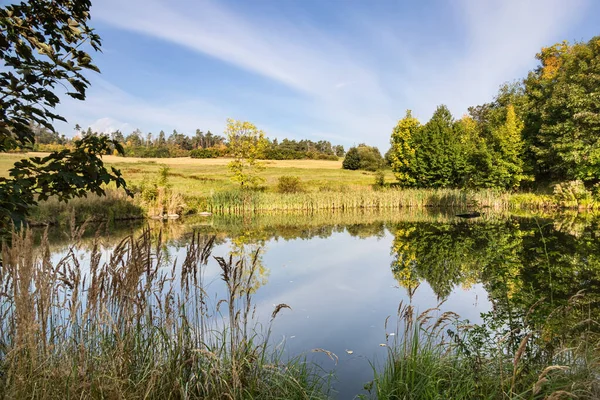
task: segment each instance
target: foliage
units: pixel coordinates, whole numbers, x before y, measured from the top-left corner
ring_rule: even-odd
[[[385,187],[385,175],[383,171],[382,170],[378,170],[375,174],[374,187],[377,188],[381,188]]]
[[[193,158],[217,158],[220,154],[218,150],[211,148],[197,148],[199,149],[195,149],[190,152],[190,157]]]
[[[342,157],[344,154],[343,146],[333,146],[329,141],[321,140],[317,142],[309,140],[290,140],[286,138],[281,141],[276,140],[270,141],[265,152],[265,159],[274,160],[310,159],[329,160],[337,161],[338,157]]]
[[[159,169],[156,178],[152,181],[145,180],[135,189],[138,194],[139,201],[141,205],[147,212],[150,217],[157,218],[162,218],[176,215],[180,215],[186,211],[187,206],[181,194],[173,190],[172,185],[169,180],[171,168],[166,165],[162,165]]]
[[[262,157],[268,143],[262,130],[258,130],[255,125],[249,122],[228,119],[225,132],[229,143],[229,150],[230,154],[234,159],[228,165],[230,171],[233,175],[231,179],[235,182],[239,182],[242,187],[255,187],[264,180],[257,174],[264,169],[264,164],[257,160]]]
[[[0,178],[0,215],[2,226],[8,226],[11,221],[22,221],[32,206],[51,197],[55,197],[60,201],[67,201],[76,197],[85,197],[90,192],[99,195],[105,195],[105,185],[113,181],[117,187],[125,187],[125,182],[121,175],[120,171],[112,167],[108,170],[102,162],[100,155],[112,151],[111,142],[105,137],[99,137],[91,136],[75,142],[75,147],[73,151],[65,150],[53,153],[45,157],[33,157],[16,162],[9,172],[10,178]],[[118,144],[114,144],[117,149],[121,151]]]
[[[359,170],[376,171],[383,167],[384,161],[379,151],[376,147],[367,146],[366,144],[360,144],[356,147],[353,147],[348,150],[342,164],[342,169],[355,170]]]
[[[360,165],[360,156],[356,147],[351,147],[346,154],[342,164],[342,168],[344,169],[351,170],[355,170],[359,169]]]
[[[559,183],[554,186],[553,193],[558,203],[565,207],[578,207],[583,206],[592,201],[592,193],[587,190],[583,182],[577,179],[576,181],[572,181]]]
[[[524,134],[531,151],[529,162],[535,169],[536,178],[540,180],[547,179],[557,181],[579,179],[593,184],[599,181],[600,159],[600,106],[598,100],[600,93],[600,86],[598,79],[600,72],[600,35],[584,43],[576,43],[572,45],[564,42],[543,49],[536,56],[541,64],[536,70],[530,72],[524,83],[526,94],[530,103],[526,117]]]
[[[295,193],[302,192],[303,188],[302,183],[299,177],[295,176],[289,176],[285,175],[278,178],[277,189],[278,193]]]
[[[372,147],[364,144],[360,144],[356,147],[358,152],[360,161],[359,164],[359,169],[373,172],[381,169],[384,165],[384,161],[377,147]]]
[[[460,141],[454,130],[454,120],[448,108],[442,105],[437,108],[432,117],[417,133],[414,137],[415,158],[414,167],[414,179],[419,187],[459,187],[464,186],[467,179],[467,161],[464,150],[465,144]]]
[[[415,168],[415,150],[413,147],[413,138],[420,126],[419,120],[413,118],[410,110],[407,110],[404,118],[400,120],[392,132],[391,141],[391,147],[389,151],[389,157],[387,152],[385,157],[390,160],[390,164],[398,181],[401,186],[412,186],[416,184],[414,168]]]
[[[100,47],[100,39],[87,24],[89,19],[90,1],[58,0],[52,2],[42,1],[24,2],[0,8],[0,57],[5,65],[0,74],[0,151],[31,147],[34,143],[37,131],[33,128],[40,126],[54,133],[53,120],[66,120],[52,111],[59,103],[59,98],[53,91],[58,84],[68,89],[67,96],[83,101],[89,82],[83,75],[84,70],[100,71],[91,61],[91,57],[80,48],[85,44],[97,51]],[[0,183],[0,228],[6,230],[11,221],[21,221],[38,201],[54,196],[63,201],[83,196],[90,192],[100,195],[104,194],[103,186],[112,181],[119,187],[126,187],[119,171],[114,169],[110,172],[104,167],[100,155],[123,150],[121,146],[105,137],[85,137],[74,143],[74,148],[52,153],[48,157],[26,159],[16,163],[10,171],[10,179],[1,178]]]

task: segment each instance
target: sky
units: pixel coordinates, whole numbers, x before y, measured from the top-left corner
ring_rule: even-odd
[[[417,118],[426,122],[439,104],[446,104],[456,118],[465,114],[469,106],[491,101],[502,83],[521,78],[537,65],[535,55],[541,48],[563,40],[586,41],[600,33],[600,0],[430,0],[426,1],[364,0],[93,0],[91,24],[103,39],[102,52],[92,55],[102,74],[87,73],[92,84],[85,102],[64,99],[58,110],[69,120],[67,124],[58,123],[56,129],[72,137],[76,123],[99,132],[123,131],[126,135],[137,128],[155,135],[161,130],[193,134],[196,129],[222,135],[227,118],[250,121],[272,138],[324,140],[347,147],[361,143],[378,146],[384,152],[389,146],[389,137],[397,121],[410,109]]]

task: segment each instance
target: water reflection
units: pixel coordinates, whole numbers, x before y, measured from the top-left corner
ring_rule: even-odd
[[[257,272],[251,279],[258,310],[268,317],[273,304],[287,303],[293,311],[283,313],[278,319],[272,335],[279,340],[285,338],[289,354],[298,354],[317,347],[329,349],[339,355],[342,362],[337,367],[339,398],[352,398],[372,376],[367,358],[386,356],[378,345],[386,338],[383,324],[387,316],[395,314],[399,301],[409,302],[423,310],[446,300],[443,310],[451,310],[474,322],[481,322],[480,314],[494,309],[494,320],[487,323],[509,332],[524,321],[545,321],[550,312],[583,289],[592,303],[591,313],[597,313],[600,288],[599,218],[592,214],[541,215],[537,216],[489,215],[466,222],[454,217],[455,210],[407,211],[403,213],[341,213],[202,218],[152,225],[155,241],[160,234],[164,242],[163,251],[166,260],[183,259],[182,247],[191,239],[193,231],[216,236],[215,255],[256,259]],[[138,232],[145,224],[114,227],[89,227],[87,242],[98,234],[106,247],[114,246],[126,235]],[[55,240],[53,246],[57,252],[67,246],[69,241]],[[216,281],[219,269],[209,267],[209,278]],[[547,332],[546,342],[551,345],[553,332]],[[579,310],[573,310],[566,318],[576,318]]]

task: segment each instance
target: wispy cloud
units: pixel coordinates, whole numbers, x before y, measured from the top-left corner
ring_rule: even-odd
[[[456,115],[465,112],[468,106],[490,100],[502,82],[520,77],[535,64],[533,56],[541,46],[562,38],[561,34],[585,12],[588,1],[536,0],[527,1],[511,0],[501,2],[466,0],[456,2],[452,12],[445,16],[454,28],[452,41],[442,30],[433,33],[401,21],[379,10],[352,15],[347,24],[349,31],[344,35],[334,34],[328,29],[282,13],[266,15],[242,13],[217,1],[104,0],[94,5],[93,16],[114,26],[171,42],[267,78],[290,89],[289,95],[271,99],[261,96],[262,122],[279,131],[290,131],[302,136],[320,135],[344,139],[345,144],[367,141],[385,148],[393,123],[410,107],[422,119],[427,118],[439,103],[446,103]],[[105,115],[128,124],[134,113],[160,125],[186,126],[206,120],[196,115],[199,104],[212,104],[211,99],[195,99],[188,94],[188,104],[149,105],[111,88],[100,100],[91,98],[91,106],[107,110]],[[208,106],[209,114],[222,125],[226,114],[232,115],[232,110]],[[291,117],[285,123],[269,121],[265,109],[275,114],[283,110]],[[426,36],[430,39],[426,48],[415,45]],[[122,100],[111,106],[111,96]]]
[[[209,129],[216,133],[222,132],[222,127],[227,115],[225,111],[211,104],[196,98],[183,97],[176,102],[154,102],[128,93],[97,76],[92,76],[91,81],[91,87],[88,93],[87,100],[83,102],[71,99],[65,99],[58,110],[65,115],[69,115],[69,126],[57,124],[63,132],[73,132],[73,126],[77,123],[85,128],[89,126],[96,131],[108,133],[118,129],[128,133],[139,127],[146,132],[158,133],[162,128],[168,135],[173,129],[190,134],[198,128]]]

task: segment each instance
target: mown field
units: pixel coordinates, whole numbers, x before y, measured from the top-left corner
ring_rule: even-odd
[[[104,160],[107,165],[120,169],[128,183],[132,185],[140,185],[144,179],[149,180],[155,179],[161,166],[166,165],[170,167],[169,182],[174,190],[186,196],[205,196],[217,191],[224,191],[237,188],[237,184],[231,181],[227,165],[231,160],[227,158],[208,159],[176,158],[144,158],[109,156],[103,156]],[[367,187],[374,183],[374,173],[363,171],[350,171],[342,169],[342,161],[306,160],[265,160],[266,169],[260,174],[266,179],[264,184],[269,191],[275,187],[280,176],[286,175],[299,177],[304,185],[305,189],[310,191],[329,190],[334,189],[338,186],[358,186]],[[0,176],[8,176],[8,171],[15,161],[28,156],[43,156],[45,153],[28,153],[26,154],[0,154]],[[392,183],[395,179],[391,171],[386,171],[386,181]]]

